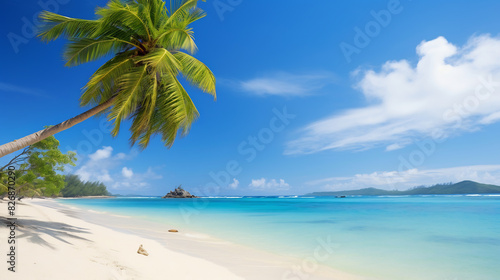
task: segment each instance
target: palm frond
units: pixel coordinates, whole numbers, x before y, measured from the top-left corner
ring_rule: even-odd
[[[161,46],[170,50],[183,50],[187,51],[192,54],[197,51],[197,47],[194,41],[193,35],[193,31],[191,29],[179,28],[170,28],[159,35],[157,40],[157,44]]]
[[[107,25],[107,26],[101,24],[101,28],[97,29],[92,35],[93,37],[98,38],[114,38],[118,40],[128,44],[144,52],[147,50],[138,37],[133,31],[127,28],[123,27],[119,27]]]
[[[41,37],[41,40],[46,42],[54,40],[62,36],[69,39],[82,38],[88,38],[100,27],[100,22],[95,20],[87,20],[71,18],[50,12],[44,10],[39,16],[43,24],[39,28],[38,32],[38,36]]]
[[[197,0],[171,0],[171,6],[168,15],[168,19],[166,23],[167,25],[170,24],[177,22],[182,22],[184,18],[186,18],[188,14],[189,16],[190,10],[191,10],[195,8],[197,4]]]
[[[65,66],[75,66],[84,63],[96,60],[100,58],[109,54],[114,54],[126,49],[127,46],[133,46],[125,42],[115,38],[103,38],[101,39],[80,39],[76,41],[73,41],[67,45],[67,47],[64,52],[64,57],[67,62]]]
[[[175,140],[179,131],[181,132],[181,136],[185,136],[189,131],[192,124],[199,114],[191,99],[175,76],[171,75],[166,75],[162,77],[155,109],[149,124],[141,133],[137,139],[141,148],[145,148],[149,143],[151,136],[156,135],[160,135],[162,140],[167,147],[171,147]]]
[[[187,16],[184,20],[187,25],[188,25],[200,19],[205,17],[206,15],[205,11],[199,8],[195,8],[191,10]]]
[[[108,119],[110,120],[114,120],[114,126],[111,135],[116,136],[119,132],[121,121],[132,114],[138,106],[138,101],[142,100],[143,90],[146,84],[147,86],[147,81],[145,81],[147,69],[146,65],[136,67],[132,68],[130,72],[124,75],[120,81],[120,92],[119,92],[114,105],[111,109]]]
[[[188,54],[182,52],[178,52],[173,55],[175,56],[181,65],[181,72],[186,79],[190,82],[198,87],[202,90],[214,96],[214,100],[216,97],[216,81],[214,76],[210,69],[204,64],[195,58]]]
[[[156,75],[152,75],[151,82],[149,88],[148,88],[143,101],[140,107],[136,111],[132,117],[133,121],[130,128],[131,134],[130,141],[132,145],[140,139],[142,135],[146,134],[150,127],[150,123],[154,116],[156,108],[156,103],[158,96],[158,81]],[[147,142],[144,147],[146,147],[149,142],[149,136]]]
[[[151,33],[146,23],[139,14],[139,10],[137,5],[123,5],[120,1],[116,0],[111,0],[105,8],[100,8],[95,12],[103,18],[99,19],[102,21],[101,30],[110,26],[125,28],[132,30],[137,34],[144,40],[148,41],[151,40]]]
[[[144,56],[142,56],[136,59],[136,63],[142,63],[146,64],[152,68],[160,74],[167,73],[172,73],[177,74],[181,68],[181,64],[173,54],[169,51],[163,48],[158,48]]]
[[[144,21],[151,36],[149,37],[154,38],[158,32],[158,30],[152,20],[151,15],[151,5],[155,1],[139,0],[138,1],[139,5],[138,6],[137,13],[142,20]]]
[[[167,88],[167,92],[169,97],[173,103],[174,107],[173,111],[175,112],[174,121],[176,123],[178,123],[179,129],[182,129],[182,135],[186,135],[189,131],[192,123],[199,115],[199,114],[195,106],[190,97],[182,85],[175,76],[171,75],[170,77],[163,77],[163,79],[167,80],[169,83]]]
[[[83,93],[80,99],[81,106],[94,105],[98,105],[104,102],[116,94],[118,90],[117,86],[122,76],[127,73],[132,69],[133,65],[132,59],[128,55],[132,52],[127,52],[120,55],[118,55],[100,67],[91,77],[83,89]]]
[[[165,6],[165,2],[162,0],[145,0],[143,1],[148,1],[150,4],[150,17],[152,22],[157,30],[161,30],[160,29],[166,21],[167,19],[167,12]]]

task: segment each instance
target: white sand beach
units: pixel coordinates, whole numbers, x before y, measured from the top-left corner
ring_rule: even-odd
[[[256,279],[312,279],[317,280],[330,279],[349,280],[362,279],[320,265],[308,272],[303,260],[296,260],[256,250],[209,237],[202,234],[185,232],[181,229],[176,233],[169,233],[167,228],[148,228],[148,223],[139,223],[126,217],[101,213],[65,206],[52,199],[36,200],[27,199],[16,205],[16,217],[19,225],[16,229],[16,257],[15,272],[8,271],[7,255],[8,249],[7,238],[10,233],[9,228],[2,224],[0,231],[0,250],[2,257],[0,268],[0,279],[58,279],[65,280],[112,279],[116,280],[129,279],[213,279],[221,280]],[[4,200],[0,205],[1,217],[7,217],[7,204]],[[150,255],[146,256],[137,253],[140,244]]]

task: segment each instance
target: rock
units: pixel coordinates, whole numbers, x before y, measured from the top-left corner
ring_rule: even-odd
[[[179,231],[175,229],[172,229],[168,230],[168,232],[177,232]]]
[[[185,190],[180,186],[173,191],[170,191],[169,193],[162,197],[163,198],[199,198],[196,196],[192,195],[187,191]]]
[[[147,256],[149,255],[147,251],[144,249],[142,244],[141,244],[137,252],[139,254],[141,254]]]

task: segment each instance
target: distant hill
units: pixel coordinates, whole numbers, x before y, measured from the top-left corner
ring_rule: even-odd
[[[417,187],[404,191],[390,191],[373,188],[367,188],[356,190],[329,192],[314,192],[305,195],[307,196],[336,196],[359,195],[373,196],[382,195],[423,195],[446,194],[493,194],[500,193],[500,186],[479,183],[472,181],[463,181],[453,184],[440,184],[428,187]]]

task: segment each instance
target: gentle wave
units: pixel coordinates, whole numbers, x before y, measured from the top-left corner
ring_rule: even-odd
[[[88,210],[87,211],[89,212],[99,214],[106,214],[107,212],[102,211]]]
[[[500,197],[500,194],[468,194],[464,196],[473,197]]]
[[[138,197],[118,197],[116,198],[125,199],[145,199],[158,198],[162,198],[159,196],[151,196],[145,197],[142,196]]]
[[[201,198],[217,199],[221,198],[232,199],[242,198],[244,197],[238,196],[231,197],[229,196],[210,196],[208,197],[203,197]]]

